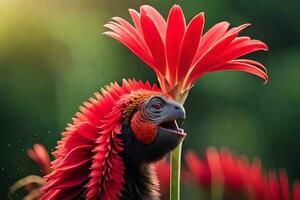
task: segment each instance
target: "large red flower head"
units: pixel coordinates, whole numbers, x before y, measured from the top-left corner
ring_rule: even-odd
[[[208,72],[227,70],[237,70],[247,72],[258,76],[265,80],[268,80],[266,69],[262,64],[253,60],[245,59],[238,59],[242,56],[260,50],[267,50],[268,48],[264,43],[258,40],[254,40],[249,37],[240,37],[238,36],[241,31],[251,24],[245,24],[229,29],[229,22],[221,22],[215,25],[203,34],[203,29],[205,20],[203,12],[197,15],[186,25],[185,17],[180,6],[176,5],[170,10],[167,21],[151,6],[146,5],[140,7],[140,13],[131,9],[129,11],[135,26],[133,26],[122,18],[116,17],[104,26],[112,30],[103,33],[114,38],[125,45],[155,71],[163,91],[170,94],[179,101],[184,102],[189,90],[194,84],[197,79]]]

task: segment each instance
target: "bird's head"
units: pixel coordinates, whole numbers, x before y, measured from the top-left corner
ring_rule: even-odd
[[[124,120],[122,126],[122,132],[121,136],[123,140],[124,148],[125,148],[124,153],[136,162],[152,162],[160,159],[178,145],[186,135],[183,130],[178,126],[177,121],[181,121],[185,119],[186,115],[183,106],[174,100],[169,96],[159,92],[152,92],[138,91],[130,94],[123,110],[123,116]]]

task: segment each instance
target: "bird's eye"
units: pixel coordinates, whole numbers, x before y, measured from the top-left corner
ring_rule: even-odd
[[[158,103],[155,103],[151,106],[154,108],[158,110],[162,108],[162,105],[161,104],[157,102]]]

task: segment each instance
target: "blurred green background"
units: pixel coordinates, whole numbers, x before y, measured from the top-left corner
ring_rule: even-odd
[[[191,93],[185,106],[188,114],[184,127],[189,134],[184,143],[184,149],[193,148],[203,155],[207,146],[228,147],[237,153],[246,155],[251,159],[257,156],[261,158],[265,168],[286,168],[291,180],[300,179],[300,125],[300,91],[299,87],[300,73],[300,1],[294,0],[283,1],[277,0],[255,0],[251,1],[221,0],[157,1],[117,0],[106,1],[102,0],[77,0],[71,1],[43,0],[0,0],[0,131],[1,135],[0,156],[0,199],[7,199],[8,187],[16,180],[29,174],[40,174],[38,167],[26,156],[26,150],[37,142],[45,144],[49,151],[54,149],[61,132],[82,103],[103,85],[112,81],[119,81],[123,78],[133,78],[156,82],[154,73],[125,47],[112,39],[101,35],[104,30],[103,26],[112,16],[120,16],[129,20],[128,8],[137,8],[144,3],[155,6],[166,17],[169,10],[174,3],[181,5],[188,20],[201,11],[206,12],[206,30],[218,21],[227,20],[234,26],[249,22],[253,25],[242,33],[265,42],[271,47],[269,52],[258,52],[250,56],[265,64],[269,70],[270,81],[265,85],[256,77],[239,72],[223,72],[206,75],[198,81]],[[13,197],[18,199],[22,194]],[[188,193],[182,195],[188,198]]]

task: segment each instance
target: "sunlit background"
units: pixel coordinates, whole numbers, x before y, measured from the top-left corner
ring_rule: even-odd
[[[114,81],[120,82],[122,78],[133,78],[156,82],[154,73],[126,48],[112,39],[101,34],[105,28],[101,26],[114,16],[121,16],[129,20],[128,8],[136,9],[143,4],[153,5],[166,17],[168,11],[174,3],[181,5],[188,19],[203,10],[206,14],[206,30],[217,22],[224,20],[229,21],[233,27],[249,21],[253,25],[242,33],[261,40],[269,44],[270,52],[258,52],[252,55],[268,67],[270,79],[266,86],[259,78],[239,72],[223,72],[206,75],[198,81],[185,105],[188,115],[183,128],[189,133],[184,142],[184,150],[193,148],[202,156],[207,146],[227,147],[240,154],[245,154],[251,159],[257,156],[261,158],[265,168],[286,168],[291,181],[300,179],[300,91],[299,87],[300,73],[300,1],[261,0],[245,1],[202,0],[162,1],[113,0],[109,1],[83,0],[66,1],[50,0],[0,0],[0,131],[1,135],[0,156],[0,199],[7,199],[8,187],[18,179],[30,174],[40,174],[38,167],[26,156],[26,150],[37,142],[45,144],[49,151],[53,151],[61,132],[77,110],[80,104],[105,84]],[[183,199],[189,199],[189,193],[183,190]],[[20,193],[12,199],[19,199],[22,193]]]

